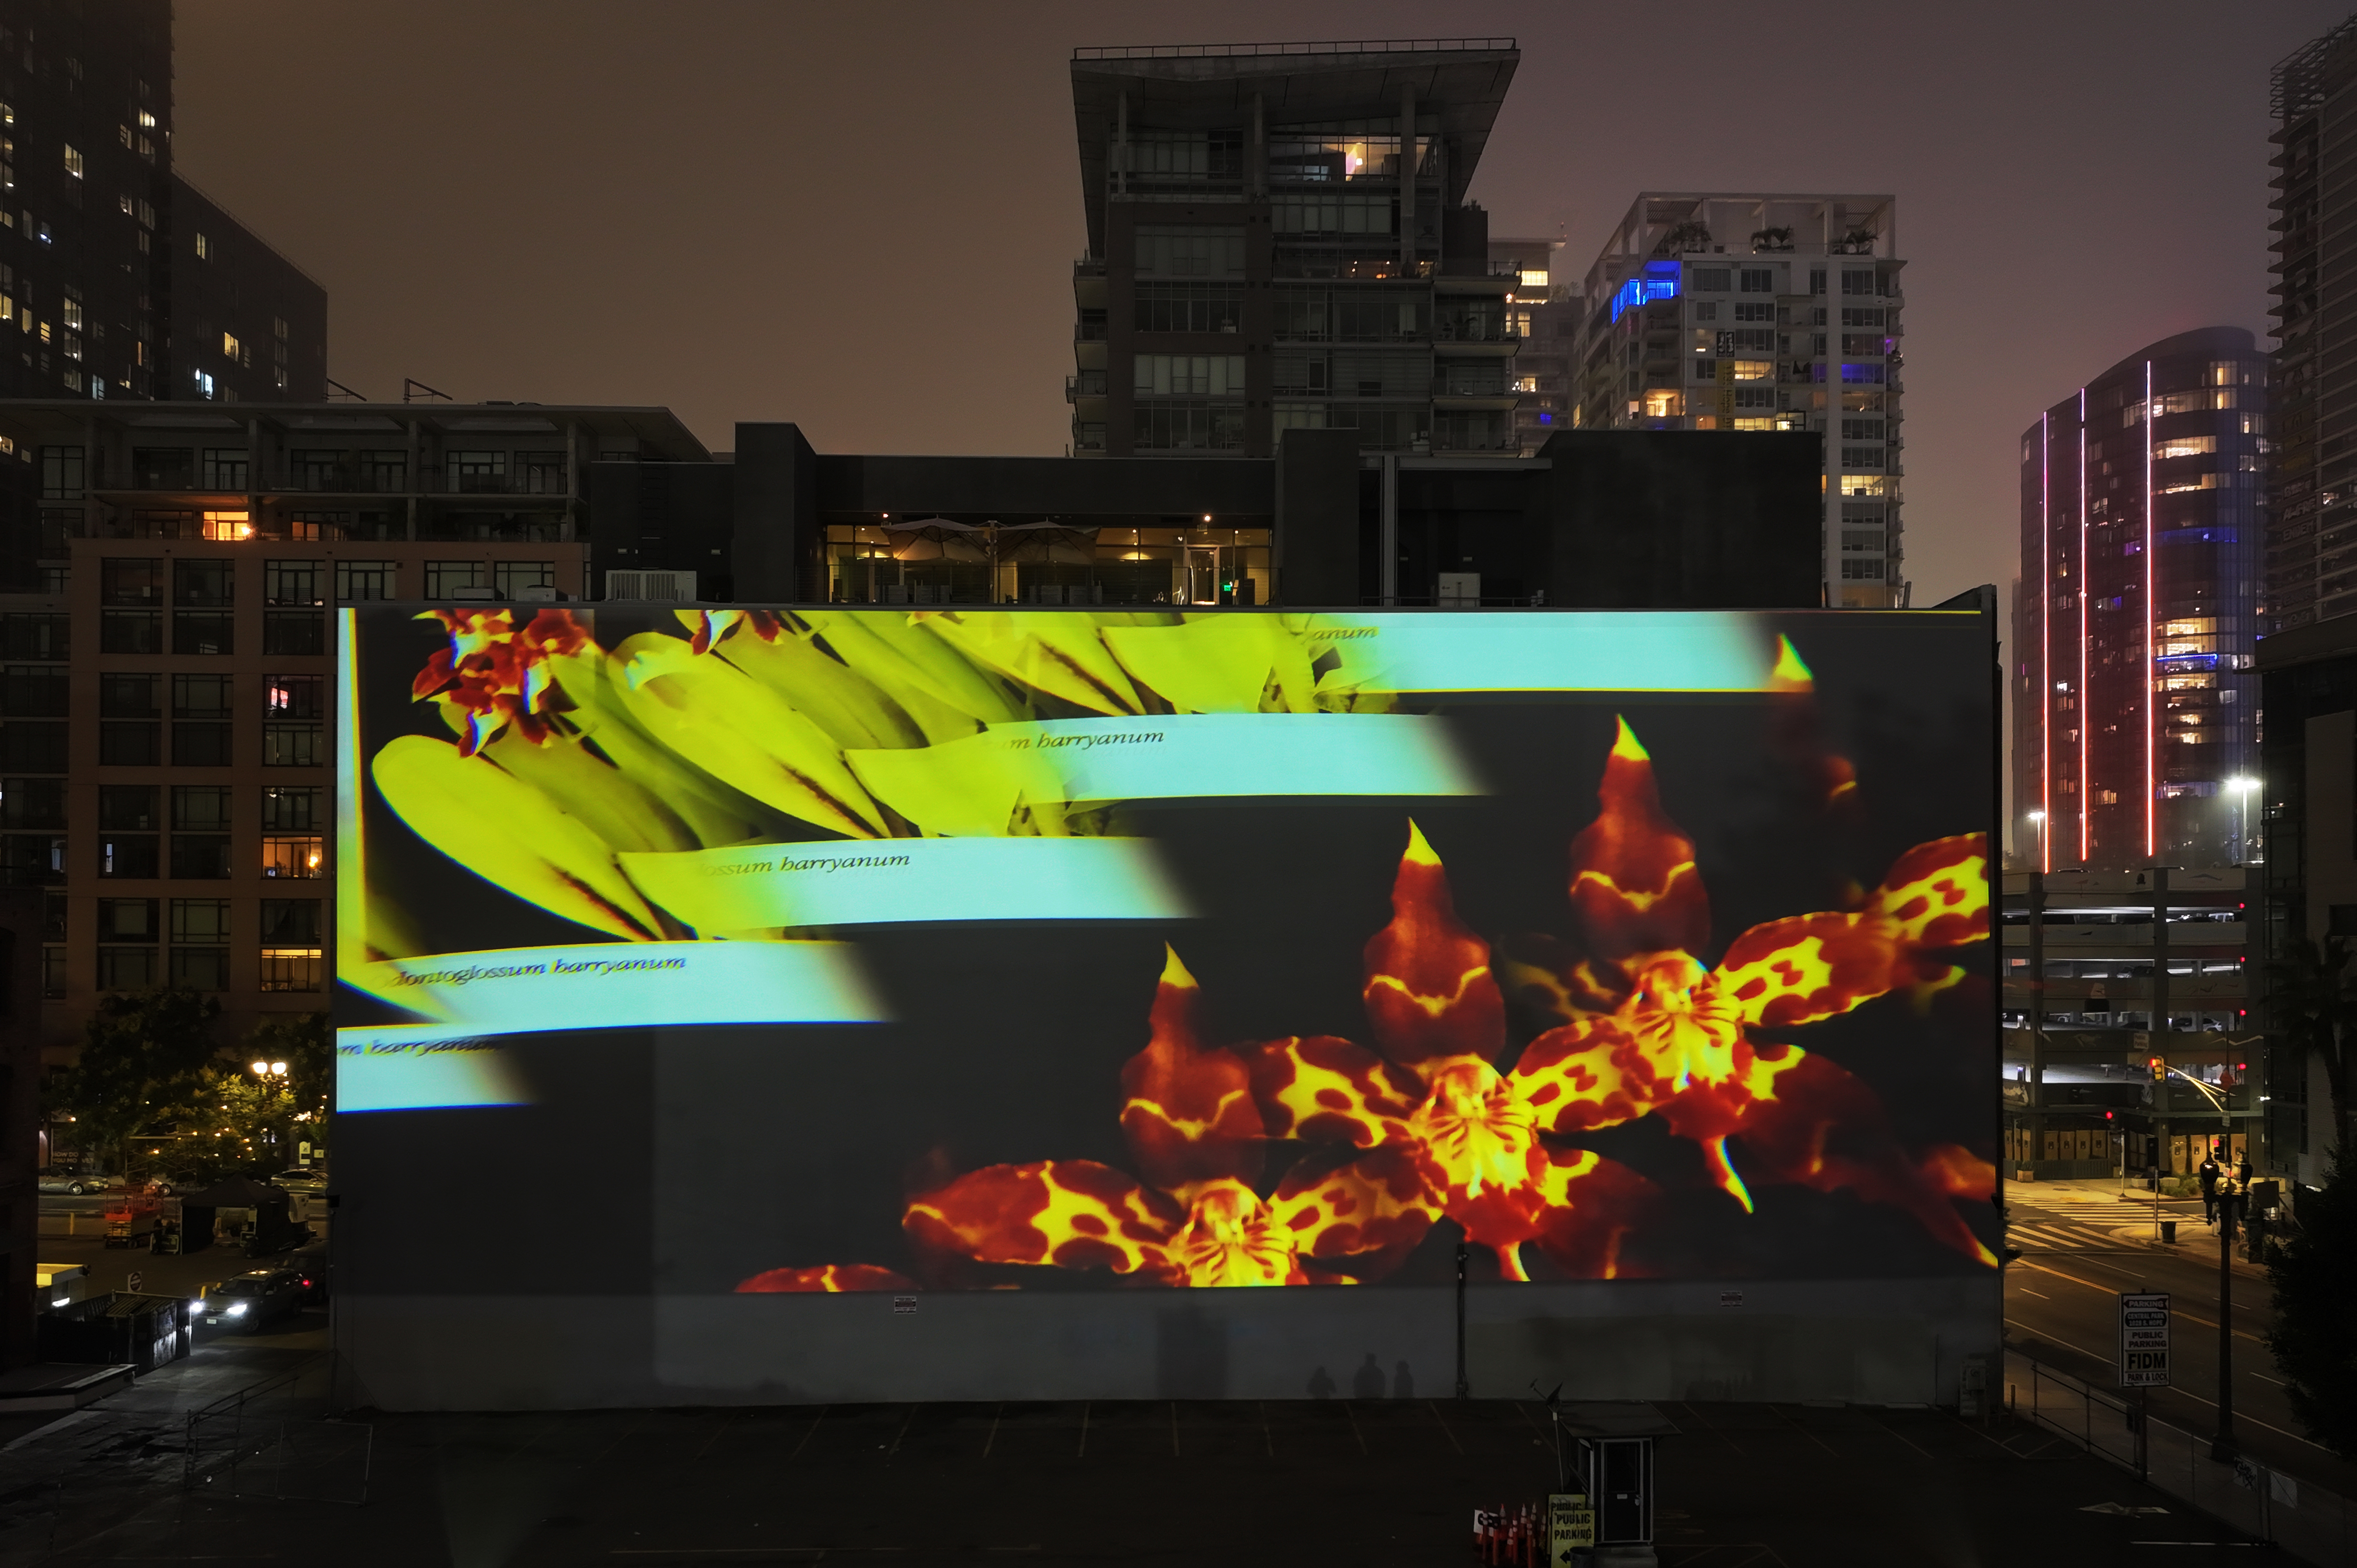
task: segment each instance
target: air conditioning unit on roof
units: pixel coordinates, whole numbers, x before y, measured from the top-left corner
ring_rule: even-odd
[[[631,600],[692,602],[696,598],[695,585],[696,574],[692,572],[632,570],[609,570],[606,575],[606,599],[610,600]]]

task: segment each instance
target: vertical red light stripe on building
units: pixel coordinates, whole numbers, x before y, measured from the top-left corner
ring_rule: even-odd
[[[2090,721],[2088,628],[2086,597],[2092,587],[2088,539],[2088,484],[2085,388],[2080,390],[2078,413],[2079,477],[2078,513],[2079,539],[2078,561],[2080,624],[2078,680],[2075,710],[2078,719],[2079,752],[2075,795],[2079,832],[2078,865],[2088,866],[2091,846],[2089,749]]]
[[[2052,871],[2051,842],[2054,826],[2051,771],[2051,735],[2055,714],[2052,680],[2051,615],[2054,580],[2051,559],[2050,499],[2050,413],[2041,415],[2040,437],[2040,477],[2041,588],[2040,619],[2041,656],[2039,665],[2040,708],[2040,817],[2038,834],[2041,872]]]
[[[2145,715],[2147,777],[2145,790],[2146,837],[2145,856],[2149,862],[2157,853],[2157,814],[2158,767],[2154,692],[2158,621],[2155,591],[2155,528],[2152,479],[2155,413],[2152,391],[2152,361],[2145,361],[2144,435],[2144,523],[2145,606],[2147,622],[2146,649],[2140,678]]]

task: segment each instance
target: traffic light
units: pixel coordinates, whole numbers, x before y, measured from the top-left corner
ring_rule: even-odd
[[[2156,1057],[2148,1058],[2147,1064],[2153,1082],[2162,1082],[2167,1079],[2168,1067],[2165,1058]]]

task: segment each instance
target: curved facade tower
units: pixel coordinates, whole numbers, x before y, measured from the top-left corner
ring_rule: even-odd
[[[2033,869],[2233,865],[2249,861],[2258,822],[2247,785],[2257,777],[2257,682],[2251,664],[2260,604],[2261,454],[2265,447],[2266,362],[2249,330],[2214,327],[2170,337],[2131,355],[2048,411],[2021,437],[2021,564],[2013,647],[2016,863]]]

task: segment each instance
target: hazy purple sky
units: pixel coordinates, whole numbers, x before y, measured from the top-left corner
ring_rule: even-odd
[[[1908,292],[1907,544],[1918,605],[2014,572],[2016,437],[2041,408],[2147,342],[2204,324],[2266,325],[2267,70],[2357,1],[1900,4],[1774,12],[1754,5],[806,5],[695,0],[404,0],[398,6],[323,5],[316,0],[179,0],[176,155],[183,171],[320,280],[330,292],[330,374],[370,396],[394,397],[405,374],[460,397],[670,404],[716,449],[739,419],[799,421],[821,450],[1039,454],[1063,450],[1072,310],[1069,263],[1084,246],[1066,60],[1073,45],[1419,37],[1437,25],[1517,37],[1523,65],[1473,188],[1498,234],[1559,233],[1577,273],[1640,188],[1895,192]]]

